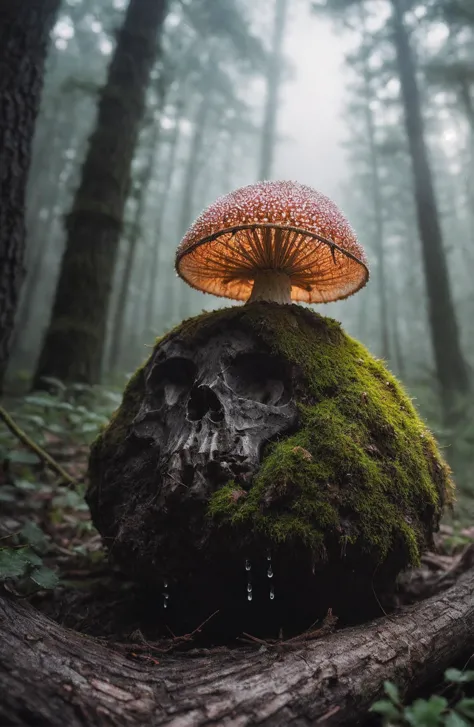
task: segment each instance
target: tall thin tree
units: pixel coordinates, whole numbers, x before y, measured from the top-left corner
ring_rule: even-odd
[[[167,7],[167,0],[130,0],[109,69],[107,81],[100,95],[96,128],[92,134],[73,206],[67,220],[67,242],[50,323],[47,331],[35,377],[35,385],[41,385],[42,377],[53,375],[63,380],[95,383],[99,380],[104,347],[108,305],[131,173],[131,167],[145,106],[145,98],[151,72],[157,56],[158,43]]]
[[[25,245],[25,198],[35,121],[39,106],[48,36],[60,4],[60,0],[44,0],[40,3],[33,3],[29,0],[3,0],[0,6],[0,388],[1,392],[8,359],[10,342],[23,274],[23,264]]]
[[[276,144],[278,104],[278,97],[283,65],[283,44],[289,5],[289,0],[275,0],[275,8],[274,25],[271,52],[268,59],[266,99],[262,132],[262,141],[259,172],[259,179],[268,179],[271,175]]]
[[[449,277],[431,169],[429,164],[415,63],[404,16],[404,0],[391,0],[393,36],[403,104],[406,129],[412,163],[419,231],[425,272],[431,333],[442,403],[446,421],[451,422],[454,401],[467,393],[470,384],[468,370],[462,351]]]

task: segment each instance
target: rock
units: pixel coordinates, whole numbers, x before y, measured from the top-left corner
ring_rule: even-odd
[[[245,631],[276,636],[280,627],[292,633],[308,627],[330,607],[346,624],[379,613],[379,598],[393,590],[399,571],[419,563],[421,551],[430,546],[444,505],[452,499],[450,472],[440,456],[434,440],[395,377],[359,343],[346,335],[338,323],[299,306],[256,303],[201,315],[182,324],[158,341],[147,363],[130,379],[121,406],[92,447],[88,499],[94,521],[115,561],[137,579],[157,589],[150,596],[156,618],[160,614],[177,629],[193,628],[217,609],[216,631],[227,637]]]

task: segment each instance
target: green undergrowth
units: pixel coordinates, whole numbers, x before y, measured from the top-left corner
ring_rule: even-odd
[[[383,727],[471,727],[474,723],[474,699],[471,695],[474,681],[474,671],[451,668],[445,671],[444,677],[445,683],[440,694],[434,694],[427,698],[418,698],[411,704],[405,705],[402,700],[397,686],[389,681],[384,682],[384,698],[378,701],[369,710],[381,717]]]
[[[381,563],[392,550],[399,550],[404,565],[417,564],[421,552],[430,542],[445,503],[452,501],[452,486],[449,469],[440,456],[433,438],[395,377],[359,343],[345,334],[339,323],[300,306],[282,306],[270,304],[254,304],[204,314],[185,322],[165,336],[164,341],[178,334],[196,344],[224,327],[251,328],[270,350],[293,365],[294,377],[293,395],[300,412],[298,431],[266,446],[261,467],[249,490],[232,481],[214,493],[209,503],[208,514],[219,525],[252,532],[274,543],[299,542],[324,559],[329,552],[345,555],[351,552],[369,554],[371,562]],[[128,385],[122,406],[96,445],[103,447],[102,454],[119,442],[137,410],[143,391],[143,370],[139,369]]]

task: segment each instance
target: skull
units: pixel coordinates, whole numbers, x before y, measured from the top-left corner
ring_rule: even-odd
[[[197,346],[195,338],[188,345],[183,337],[172,338],[157,348],[145,371],[145,396],[132,428],[133,436],[152,444],[157,457],[161,483],[158,498],[164,506],[167,496],[207,500],[214,490],[232,479],[242,487],[248,486],[259,465],[263,446],[283,432],[293,429],[297,421],[297,410],[291,392],[292,372],[289,364],[279,357],[262,349],[262,343],[248,331],[235,331],[231,333],[219,332],[204,339]]]

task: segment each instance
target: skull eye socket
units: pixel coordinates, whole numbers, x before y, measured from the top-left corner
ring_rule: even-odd
[[[159,409],[165,404],[170,407],[174,405],[182,398],[188,394],[191,389],[196,378],[197,373],[196,368],[193,362],[187,359],[179,357],[175,357],[166,360],[158,364],[153,367],[148,378],[147,385],[152,403],[154,409]]]
[[[283,406],[291,400],[291,373],[288,365],[276,357],[265,353],[247,353],[237,355],[223,375],[227,384],[240,398],[252,400],[270,406]]]
[[[192,421],[199,421],[209,414],[210,419],[216,423],[223,420],[224,414],[222,406],[216,394],[208,386],[199,386],[193,388],[188,403],[188,419]]]

